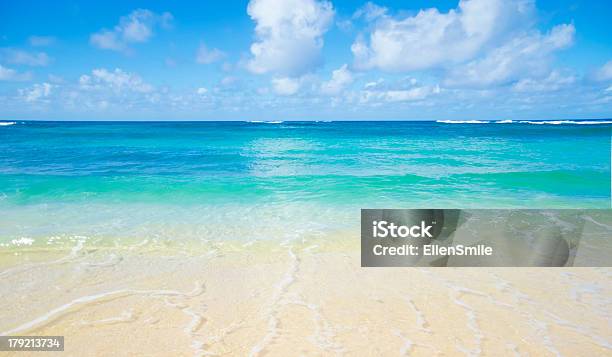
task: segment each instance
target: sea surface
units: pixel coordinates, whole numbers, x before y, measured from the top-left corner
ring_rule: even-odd
[[[331,230],[356,229],[361,208],[611,208],[611,121],[500,121],[378,122],[64,122],[18,121],[0,123],[0,243],[29,244],[41,239],[87,237],[183,239],[242,238],[296,238],[303,234],[325,233]]]

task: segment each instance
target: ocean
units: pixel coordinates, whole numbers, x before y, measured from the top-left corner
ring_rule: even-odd
[[[113,355],[119,349],[127,354],[234,355],[361,355],[609,355],[612,344],[609,335],[612,219],[610,205],[610,122],[503,122],[61,122],[15,121],[0,123],[0,296],[7,302],[0,315],[0,335],[66,336],[66,352],[72,355]],[[361,208],[460,208],[456,231],[452,233],[452,244],[486,243],[509,253],[491,267],[453,268],[462,265],[461,256],[441,259],[415,267],[361,268],[360,213]],[[579,212],[581,221],[564,218],[568,210],[541,213],[467,210],[469,208],[595,208]],[[576,268],[501,268],[496,266],[549,265],[564,260]]]
[[[0,125],[0,213],[0,243],[25,238],[90,236],[105,237],[160,237],[164,239],[242,238],[297,237],[301,234],[358,227],[359,208],[610,208],[611,197],[610,136],[612,126],[610,121],[575,121],[351,122],[72,122],[14,121]]]

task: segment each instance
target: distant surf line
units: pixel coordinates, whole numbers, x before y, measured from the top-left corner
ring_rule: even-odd
[[[544,125],[593,125],[612,124],[612,121],[608,120],[562,120],[536,121],[520,120],[516,121],[512,120],[487,121],[477,120],[437,120],[436,123],[451,124],[521,124]]]

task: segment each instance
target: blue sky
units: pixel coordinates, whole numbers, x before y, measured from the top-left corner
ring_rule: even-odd
[[[609,19],[612,3],[605,1],[466,0],[462,1],[362,1],[278,0],[178,2],[160,1],[52,2],[0,0],[0,119],[99,120],[282,120],[505,119],[612,118],[612,41]]]

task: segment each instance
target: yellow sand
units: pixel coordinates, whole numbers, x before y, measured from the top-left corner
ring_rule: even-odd
[[[109,247],[88,247],[74,251],[25,249],[5,251],[0,256],[0,294],[4,303],[0,315],[0,334],[21,335],[64,335],[66,349],[63,354],[39,352],[33,355],[100,356],[177,356],[212,355],[245,356],[379,356],[384,355],[439,356],[519,356],[600,356],[612,354],[610,322],[611,270],[607,268],[542,269],[534,268],[360,268],[358,241],[336,237],[332,239],[312,239],[301,243],[257,242],[253,244],[225,243],[170,247],[138,246],[117,248]],[[25,356],[22,352],[11,355]]]

